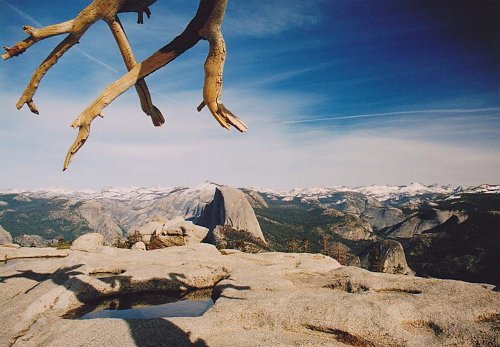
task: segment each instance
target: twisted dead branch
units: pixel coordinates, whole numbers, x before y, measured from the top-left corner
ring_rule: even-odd
[[[197,11],[194,17],[182,33],[168,44],[140,63],[136,65],[126,74],[106,88],[76,119],[71,126],[79,129],[76,139],[71,146],[65,158],[63,170],[66,170],[73,156],[84,144],[88,138],[92,121],[101,114],[102,110],[120,95],[127,90],[140,79],[145,77],[171,62],[202,39],[208,40],[210,48],[205,65],[205,78],[203,92],[203,101],[197,110],[201,110],[206,104],[211,113],[221,126],[227,129],[232,125],[241,132],[247,131],[246,125],[220,102],[222,87],[222,73],[226,54],[225,45],[221,31],[221,27],[227,2],[227,0],[201,0]]]
[[[35,28],[31,26],[24,26],[23,30],[30,36],[11,47],[4,47],[6,51],[1,58],[5,60],[23,53],[34,44],[47,38],[64,34],[68,34],[64,40],[56,46],[48,56],[35,71],[30,81],[16,105],[19,110],[25,103],[33,113],[39,114],[33,98],[44,76],[68,50],[78,43],[81,38],[92,25],[99,20],[105,20],[110,27],[129,71],[136,63],[129,43],[117,17],[117,13],[124,12],[138,12],[138,22],[142,23],[144,12],[149,17],[151,13],[148,7],[157,0],[95,0],[71,20],[41,28]],[[163,115],[152,103],[150,94],[144,80],[139,80],[136,88],[141,102],[141,106],[144,112],[151,117],[155,126],[159,126],[164,123]]]
[[[201,111],[205,105],[219,124],[228,130],[232,125],[241,132],[246,132],[247,126],[221,103],[223,69],[226,55],[226,47],[221,31],[227,0],[200,0],[196,14],[182,33],[165,46],[142,62],[137,63],[117,14],[121,12],[138,12],[138,23],[142,23],[144,13],[149,17],[151,13],[148,7],[157,0],[95,0],[72,20],[38,29],[28,26],[23,27],[29,37],[11,47],[6,47],[6,52],[1,56],[4,60],[22,53],[35,43],[49,37],[64,34],[69,34],[49,55],[35,71],[30,82],[16,105],[19,110],[26,103],[31,111],[38,114],[33,97],[44,75],[58,60],[66,52],[77,43],[91,25],[100,20],[104,20],[112,32],[126,66],[129,71],[106,88],[76,119],[70,126],[78,129],[78,133],[65,158],[63,170],[67,169],[73,156],[89,138],[91,123],[96,117],[102,115],[102,110],[120,95],[134,85],[138,94],[143,111],[152,118],[154,125],[158,126],[164,123],[164,119],[160,111],[153,105],[149,91],[144,78],[172,61],[201,40],[207,40],[209,44],[209,52],[204,66],[205,76],[203,90],[203,100],[197,109]]]

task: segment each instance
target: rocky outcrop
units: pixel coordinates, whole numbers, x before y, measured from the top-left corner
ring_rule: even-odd
[[[402,246],[399,242],[392,240],[376,241],[360,254],[361,264],[362,267],[370,271],[394,274],[413,275],[414,273],[408,266],[406,259],[404,250]]]
[[[143,224],[136,225],[131,228],[128,232],[128,239],[133,238],[135,242],[141,241],[148,245],[151,239],[151,236],[158,230],[162,230],[166,220],[161,218],[155,218],[148,221]]]
[[[69,252],[68,257],[41,261],[34,259],[0,266],[1,289],[0,294],[0,321],[10,323],[3,326],[0,341],[1,346],[66,346],[75,341],[84,346],[257,346],[464,346],[497,346],[500,341],[498,333],[500,295],[479,285],[457,281],[430,279],[370,272],[356,267],[341,267],[334,259],[316,254],[295,254],[273,253],[249,254],[236,251],[218,252],[215,247],[204,243],[145,252],[106,248],[96,253]],[[131,319],[102,319],[86,320],[61,318],[80,306],[106,296],[118,296],[136,292],[185,290],[189,288],[213,288],[211,294],[216,303],[200,317],[177,317],[135,320]],[[107,272],[111,277],[99,278],[92,274]]]
[[[457,211],[441,210],[430,208],[423,208],[422,210],[414,214],[400,223],[397,224],[387,229],[385,233],[387,237],[396,238],[410,238],[416,235],[418,235],[430,230],[448,221],[454,220],[453,221],[458,224],[462,223],[468,219],[468,214],[463,211]]]
[[[57,240],[47,240],[41,236],[37,235],[27,235],[23,234],[23,235],[16,236],[14,241],[18,244],[23,247],[45,247],[53,245],[57,244]]]
[[[11,244],[13,240],[11,234],[0,225],[0,245],[7,244]]]
[[[269,206],[267,203],[259,193],[255,191],[251,190],[244,190],[245,195],[252,208],[268,208]]]
[[[78,210],[81,215],[86,221],[89,227],[93,232],[100,233],[103,237],[106,244],[111,245],[118,239],[122,238],[123,234],[121,229],[117,222],[113,217],[110,212],[105,209],[101,203],[95,200],[87,200],[79,205]]]
[[[208,229],[203,227],[197,226],[190,222],[185,221],[181,216],[164,224],[160,230],[156,230],[151,237],[149,245],[149,249],[156,249],[174,246],[181,246],[193,243],[199,243],[205,238],[208,232]]]
[[[345,239],[354,240],[365,240],[370,238],[374,235],[371,226],[366,222],[365,222],[358,216],[354,214],[341,212],[333,209],[327,209],[322,214],[335,217],[339,217],[338,222],[328,225],[328,230],[332,233],[334,233]]]
[[[236,249],[244,252],[251,253],[257,253],[265,251],[270,251],[267,245],[262,239],[254,237],[253,235],[244,231],[235,229],[229,226],[225,226],[217,225],[213,231],[213,236],[215,241],[215,245],[220,249]]]
[[[214,199],[205,209],[200,219],[199,224],[209,228],[209,234],[207,237],[207,241],[212,243],[216,242],[213,232],[217,226],[226,226],[232,229],[244,232],[248,234],[250,238],[259,240],[265,244],[265,239],[253,209],[243,192],[239,189],[228,187],[218,187],[215,192]]]
[[[155,249],[173,246],[180,246],[192,243],[200,243],[207,235],[208,229],[194,224],[189,221],[185,221],[183,217],[178,216],[170,220],[165,220],[160,218],[156,218],[141,226],[132,228],[129,232],[129,235],[136,235],[136,237],[140,237],[141,241],[145,243],[148,249]]]
[[[460,224],[457,217],[452,217],[444,223],[422,234],[416,235],[409,239],[400,239],[405,251],[409,265],[420,276],[456,279],[474,282],[490,283],[500,286],[500,273],[499,269],[500,255],[498,248],[500,241],[500,215],[496,215],[485,212],[471,212],[468,219]]]
[[[104,244],[104,237],[99,233],[89,233],[79,237],[73,242],[71,246],[71,250],[76,250],[89,252],[93,252],[105,245]]]
[[[392,207],[373,207],[371,206],[366,208],[360,216],[361,219],[366,222],[375,230],[380,230],[387,227],[397,224],[401,222],[405,219],[405,214],[400,209]]]

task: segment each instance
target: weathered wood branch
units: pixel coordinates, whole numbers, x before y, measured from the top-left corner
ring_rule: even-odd
[[[78,42],[92,24],[101,19],[113,19],[118,11],[124,0],[111,1],[95,0],[78,14],[74,20],[54,25],[37,30],[28,26],[27,34],[31,34],[29,38],[16,44],[14,47],[6,49],[11,57],[14,52],[16,55],[22,53],[33,44],[48,37],[65,33],[69,33],[67,37],[53,49],[49,55],[40,65],[35,71],[28,85],[16,105],[19,110],[26,103],[32,112],[38,114],[38,111],[33,101],[33,97],[36,92],[40,82],[49,69],[56,64],[60,57]],[[36,39],[30,39],[34,33]]]
[[[183,32],[168,44],[140,63],[137,63],[123,28],[116,15],[121,12],[138,12],[138,23],[142,23],[144,14],[150,16],[149,6],[157,0],[93,0],[91,4],[84,9],[72,20],[38,29],[27,25],[23,30],[30,36],[11,47],[6,47],[6,52],[1,56],[4,60],[21,54],[38,41],[57,35],[68,34],[53,50],[35,71],[27,87],[16,105],[19,110],[26,103],[31,111],[38,114],[33,98],[42,79],[49,69],[56,64],[59,58],[78,42],[92,24],[99,20],[107,21],[129,72],[108,86],[76,119],[70,126],[78,129],[77,138],[71,146],[65,158],[63,170],[66,170],[74,154],[81,148],[88,138],[92,121],[98,116],[102,116],[102,110],[120,95],[134,85],[138,94],[143,111],[152,118],[154,125],[158,126],[164,123],[164,119],[160,111],[153,105],[149,91],[144,78],[172,61],[201,40],[207,40],[209,44],[209,52],[204,66],[205,74],[203,89],[203,101],[198,107],[198,112],[206,105],[213,116],[222,127],[228,129],[232,126],[244,133],[247,129],[246,125],[221,103],[223,69],[226,56],[226,47],[221,31],[227,0],[200,0],[197,12]]]
[[[59,44],[54,49],[35,71],[30,81],[16,105],[19,110],[25,103],[33,113],[38,114],[38,110],[33,100],[35,94],[41,81],[50,68],[55,65],[60,57],[76,44],[78,43],[89,27],[99,20],[104,20],[108,22],[114,21],[118,12],[138,12],[138,16],[142,17],[142,13],[147,10],[148,18],[150,14],[148,6],[157,0],[95,0],[78,14],[76,18],[62,23],[52,25],[39,29],[29,26],[22,27],[29,37],[17,43],[12,47],[5,47],[6,51],[2,56],[4,60],[23,53],[30,47],[37,42],[50,37],[63,34],[69,35]],[[141,81],[138,87],[138,91],[142,107],[145,113],[152,117],[154,125],[158,126],[164,123],[163,117],[157,108],[152,105],[145,81]],[[117,44],[121,47],[127,45],[131,52],[130,46],[125,36],[125,44],[122,42]],[[147,100],[149,97],[149,106]],[[116,39],[117,36],[113,33]]]
[[[204,66],[205,75],[203,91],[203,102],[197,107],[199,112],[206,104],[214,117],[218,121],[220,125],[227,129],[232,125],[240,131],[245,132],[248,128],[242,121],[227,109],[220,101],[222,91],[223,79],[223,69],[226,56],[226,47],[221,30],[222,21],[224,14],[224,9],[220,8],[216,8],[205,26],[201,29],[200,34],[205,39],[209,41],[209,53]]]
[[[23,26],[23,31],[30,36],[22,41],[18,42],[12,47],[3,47],[7,51],[2,55],[2,59],[5,60],[23,53],[31,46],[39,41],[50,37],[59,35],[70,32],[72,28],[74,23],[74,18],[72,20],[38,29],[31,26]]]
[[[143,24],[143,15],[145,12],[148,18],[152,15],[148,7],[157,1],[155,0],[94,0],[80,15],[87,16],[90,12],[99,17],[94,22],[105,17],[110,18],[114,17],[117,13],[130,12],[137,12],[138,16],[137,23]],[[7,51],[0,57],[5,60],[23,53],[31,46],[37,42],[46,38],[70,32],[74,30],[75,19],[64,22],[48,26],[38,29],[31,26],[24,26],[23,29],[30,37],[18,42],[13,47],[3,47]],[[106,11],[115,11],[114,16]]]
[[[120,8],[119,13],[128,12],[137,12],[138,16],[137,23],[139,24],[143,24],[143,16],[145,13],[147,17],[150,18],[151,14],[149,7],[158,0],[125,0],[123,4],[122,4]]]
[[[137,63],[130,45],[123,28],[117,16],[116,18],[107,22],[118,46],[127,68],[130,71]],[[165,119],[159,109],[153,105],[150,93],[147,85],[144,79],[139,79],[134,86],[139,97],[142,110],[149,116],[150,116],[155,126],[160,126],[165,123]]]
[[[225,107],[220,101],[222,86],[222,75],[226,52],[225,45],[221,31],[221,27],[225,11],[227,0],[201,0],[198,9],[194,17],[183,32],[168,44],[133,68],[129,72],[107,87],[93,103],[86,108],[72,124],[71,126],[79,129],[76,139],[71,146],[65,158],[63,170],[67,169],[74,154],[81,148],[88,138],[92,121],[102,114],[102,110],[120,95],[127,90],[139,80],[145,77],[171,62],[202,39],[208,40],[210,46],[208,56],[205,65],[205,79],[203,93],[203,102],[198,109],[200,110],[205,103],[214,117],[220,125],[227,129],[232,125],[241,132],[245,132],[247,128],[245,124]]]

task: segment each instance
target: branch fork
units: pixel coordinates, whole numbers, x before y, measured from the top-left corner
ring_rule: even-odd
[[[68,34],[64,40],[55,48],[36,70],[16,106],[19,110],[25,103],[33,113],[40,114],[33,100],[33,98],[42,79],[48,70],[55,65],[60,57],[77,43],[91,25],[99,20],[103,20],[107,22],[117,43],[128,70],[132,68],[136,63],[132,50],[117,16],[118,12],[137,12],[142,23],[142,13],[146,12],[149,18],[151,13],[148,7],[157,0],[115,0],[111,1],[101,0],[95,0],[73,19],[38,29],[31,26],[24,26],[23,30],[29,37],[10,48],[5,48],[7,52],[1,56],[5,60],[23,53],[30,47],[37,42],[50,37],[63,34]],[[154,125],[159,126],[164,123],[164,119],[160,111],[153,105],[148,88],[144,80],[138,80],[136,87],[142,109],[147,115],[151,117]]]
[[[92,121],[98,116],[102,116],[102,110],[130,87],[134,86],[139,97],[142,110],[151,118],[155,126],[161,126],[165,121],[157,107],[153,105],[150,94],[144,78],[172,61],[201,40],[208,40],[209,50],[204,66],[205,75],[203,89],[203,100],[197,109],[201,111],[206,105],[212,115],[221,126],[227,129],[233,126],[242,133],[247,131],[246,124],[225,107],[221,102],[223,69],[226,55],[226,47],[221,31],[227,0],[200,0],[196,14],[182,33],[165,46],[140,63],[135,60],[133,53],[117,14],[123,12],[138,12],[138,23],[142,23],[144,14],[149,18],[151,14],[149,6],[157,0],[95,0],[72,20],[38,29],[30,26],[22,27],[29,37],[11,47],[6,47],[6,52],[1,56],[4,60],[23,53],[36,42],[55,35],[68,34],[64,40],[56,47],[35,71],[29,83],[16,106],[19,110],[25,103],[33,113],[38,113],[33,97],[44,75],[58,60],[66,52],[77,43],[91,25],[100,20],[104,20],[110,28],[122,56],[128,72],[107,87],[75,120],[70,126],[78,129],[78,133],[65,158],[63,170],[67,169],[73,157],[88,139]]]

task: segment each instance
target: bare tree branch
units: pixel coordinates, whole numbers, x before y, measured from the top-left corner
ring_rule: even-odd
[[[29,26],[24,26],[23,29],[29,37],[22,41],[18,42],[12,47],[3,47],[7,51],[2,55],[2,59],[5,60],[23,53],[31,46],[37,42],[50,37],[70,32],[72,28],[74,23],[74,19],[71,20],[39,29]]]
[[[154,126],[158,126],[164,123],[164,119],[160,111],[153,105],[149,91],[144,78],[172,61],[201,40],[207,40],[209,44],[209,52],[204,66],[205,76],[203,90],[203,101],[198,107],[199,112],[206,105],[213,116],[222,127],[228,129],[232,126],[244,133],[247,129],[246,125],[221,103],[223,69],[226,55],[226,47],[221,31],[227,0],[200,0],[197,12],[183,32],[169,43],[141,63],[137,63],[123,28],[117,17],[118,12],[138,12],[138,23],[142,23],[144,13],[149,17],[151,13],[148,7],[157,0],[94,0],[72,20],[38,29],[29,26],[23,27],[29,37],[11,47],[6,47],[6,52],[1,56],[4,60],[22,53],[38,41],[55,35],[68,34],[64,40],[58,44],[36,70],[17,104],[18,110],[26,103],[31,111],[38,114],[33,98],[43,77],[51,67],[55,65],[60,57],[78,42],[92,24],[99,20],[106,21],[116,41],[126,66],[129,72],[108,86],[76,119],[70,126],[80,129],[66,156],[63,170],[66,170],[74,154],[81,148],[88,138],[92,121],[98,116],[102,116],[102,110],[120,95],[134,85],[138,94],[143,111],[152,118]]]
[[[116,18],[108,22],[111,31],[117,43],[126,66],[129,71],[137,64],[136,60],[123,28],[117,16]],[[149,90],[144,79],[139,79],[135,85],[135,88],[139,97],[142,110],[149,116],[151,117],[154,125],[156,126],[160,126],[165,123],[165,120],[159,109],[153,105]]]
[[[101,115],[103,109],[138,81],[164,66],[189,49],[202,39],[208,40],[210,45],[209,54],[205,64],[205,79],[203,95],[203,103],[198,107],[200,111],[204,104],[208,105],[211,113],[221,126],[227,129],[232,125],[241,132],[245,132],[247,128],[245,124],[225,107],[220,101],[222,86],[222,73],[226,53],[225,46],[221,31],[221,27],[227,2],[227,0],[201,0],[198,9],[194,17],[183,32],[172,41],[141,63],[132,68],[129,72],[107,87],[93,103],[87,107],[71,125],[74,128],[78,127],[79,131],[76,139],[70,148],[65,158],[63,170],[66,170],[73,156],[83,145],[89,136],[91,123],[96,117]]]
[[[124,0],[109,1],[95,0],[78,14],[74,20],[54,25],[37,30],[28,26],[27,34],[31,34],[29,38],[16,44],[13,48],[6,49],[11,57],[13,52],[19,54],[23,52],[33,44],[48,37],[65,33],[70,33],[67,37],[53,49],[49,55],[35,71],[29,83],[16,105],[19,110],[26,103],[33,113],[38,114],[38,111],[33,101],[33,97],[43,77],[52,66],[56,64],[59,58],[72,47],[79,42],[80,38],[84,35],[88,28],[98,20],[107,18],[113,19],[118,11]],[[36,35],[42,33],[38,38],[30,39],[34,33]]]
[[[62,23],[52,25],[39,29],[29,26],[22,28],[30,36],[24,40],[17,43],[12,47],[5,47],[6,51],[1,57],[5,60],[23,53],[30,47],[37,42],[50,37],[67,33],[69,34],[49,55],[35,71],[29,83],[16,105],[19,110],[25,103],[35,115],[39,113],[33,100],[35,94],[42,79],[49,69],[57,63],[58,59],[79,41],[88,29],[92,25],[99,20],[114,21],[118,12],[137,12],[141,18],[144,11],[150,14],[148,6],[157,0],[115,0],[111,1],[101,0],[95,0],[78,14],[76,18]],[[143,80],[139,85],[140,91],[138,91],[145,113],[152,117],[154,125],[158,126],[164,123],[163,117],[157,108],[153,106],[150,99],[148,106],[147,99],[149,94]],[[131,51],[129,44],[125,37],[126,44]],[[124,43],[118,43],[121,49]],[[121,6],[126,6],[123,10]]]

